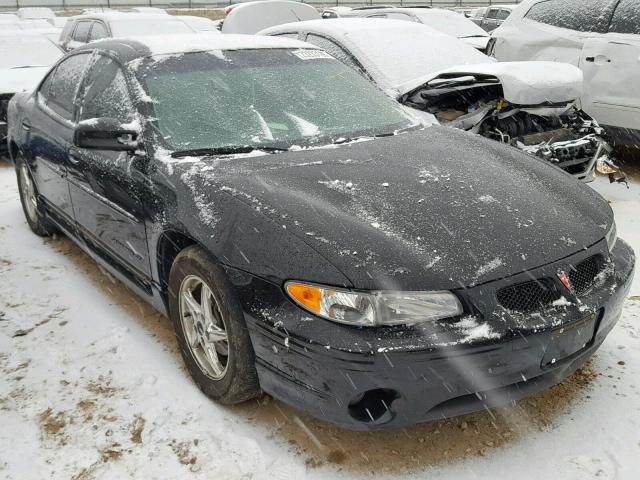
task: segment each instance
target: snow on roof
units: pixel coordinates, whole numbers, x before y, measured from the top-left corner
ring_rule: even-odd
[[[282,48],[318,48],[297,40],[280,37],[271,37],[250,35],[228,34],[221,35],[216,33],[203,32],[196,34],[158,35],[131,38],[145,46],[150,50],[152,55],[160,55],[184,53],[202,51],[225,50],[259,49]]]
[[[399,20],[362,18],[339,18],[329,21],[323,20],[292,23],[264,30],[259,34],[269,34],[291,32],[311,32],[334,38],[344,45],[361,63],[379,86],[386,91],[395,90],[401,85],[430,73],[458,65],[483,63],[495,61],[460,40],[423,24]]]
[[[132,21],[139,20],[152,20],[156,21],[164,19],[166,17],[153,13],[126,12],[114,11],[95,11],[97,12],[87,13],[73,17],[75,19],[99,19],[108,22],[120,20],[128,20]],[[167,19],[171,20],[175,20],[176,16],[166,15]]]

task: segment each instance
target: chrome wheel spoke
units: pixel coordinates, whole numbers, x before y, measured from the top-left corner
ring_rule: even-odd
[[[193,296],[192,291],[189,290],[182,293],[182,299],[193,321],[195,321],[200,318],[201,314],[201,305],[197,302]]]
[[[209,286],[198,276],[193,275],[185,278],[182,283],[178,297],[180,301],[180,317],[185,339],[189,347],[191,354],[203,373],[216,380],[221,379],[226,373],[230,355],[228,339],[224,318],[221,314],[221,309],[216,297]]]
[[[208,326],[207,332],[207,336],[210,342],[214,342],[227,341],[228,339],[226,331],[217,326],[212,324]]]

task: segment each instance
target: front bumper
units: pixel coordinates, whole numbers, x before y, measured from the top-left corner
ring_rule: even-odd
[[[239,291],[256,356],[257,368],[261,386],[265,392],[318,418],[352,430],[367,430],[400,428],[420,422],[467,413],[508,404],[558,383],[578,369],[601,344],[618,320],[633,277],[635,258],[630,246],[620,240],[611,256],[611,272],[603,283],[581,300],[579,305],[554,307],[543,314],[513,315],[497,308],[489,293],[504,284],[517,281],[518,276],[465,290],[463,299],[468,308],[482,314],[492,328],[492,335],[471,339],[467,334],[456,329],[453,321],[411,328],[356,328],[332,323],[308,315],[285,297],[280,287],[242,272],[230,271],[230,276]],[[574,324],[590,315],[595,319],[594,333],[584,347],[569,356],[548,362],[547,353],[557,328]],[[596,251],[606,252],[606,246],[601,243],[578,255],[577,262]],[[557,273],[557,262],[541,269]]]

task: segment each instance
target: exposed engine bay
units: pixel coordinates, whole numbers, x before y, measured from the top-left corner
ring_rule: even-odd
[[[401,100],[404,105],[433,114],[441,124],[470,131],[492,139],[512,145],[528,153],[553,163],[576,177],[588,181],[593,178],[592,172],[597,162],[607,160],[610,147],[604,139],[604,130],[584,112],[578,109],[573,101],[560,104],[552,103],[525,106],[513,104],[504,99],[502,86],[498,78],[488,75],[441,75],[404,96]]]

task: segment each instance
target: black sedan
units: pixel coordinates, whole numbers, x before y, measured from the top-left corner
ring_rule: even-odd
[[[396,428],[422,421],[501,405],[556,384],[577,369],[601,344],[618,319],[633,275],[635,257],[629,245],[617,239],[613,214],[605,200],[556,167],[508,147],[465,132],[437,127],[423,128],[397,104],[356,73],[313,46],[284,38],[235,36],[189,37],[105,40],[77,49],[59,62],[32,93],[18,94],[9,105],[9,148],[16,167],[22,203],[29,226],[40,236],[61,230],[117,277],[171,318],[185,362],[199,387],[211,398],[226,404],[248,400],[264,391],[315,416],[351,429]]]

